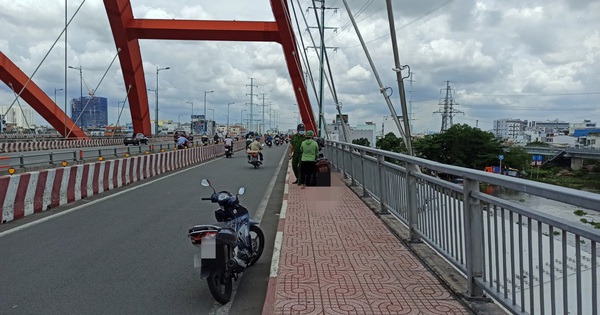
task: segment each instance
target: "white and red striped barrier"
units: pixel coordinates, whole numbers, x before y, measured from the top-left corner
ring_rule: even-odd
[[[216,157],[224,154],[224,147],[220,144],[146,155],[65,167],[15,175],[0,176],[0,204],[2,208],[0,215],[0,223],[4,223],[53,208],[148,178],[154,176]],[[238,150],[245,147],[244,142],[236,142],[234,148]]]
[[[92,139],[90,140],[62,140],[40,141],[18,142],[0,142],[0,152],[21,152],[25,151],[48,150],[69,148],[92,147],[103,146],[118,145],[123,144],[123,139]]]

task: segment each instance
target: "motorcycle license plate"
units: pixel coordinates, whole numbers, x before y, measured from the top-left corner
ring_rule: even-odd
[[[216,239],[214,238],[205,238],[203,239],[202,240],[201,247],[201,251],[200,255],[201,259],[216,259]]]

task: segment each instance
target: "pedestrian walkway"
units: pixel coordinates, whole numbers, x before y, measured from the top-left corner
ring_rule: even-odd
[[[332,173],[332,187],[307,187],[303,189],[291,183],[295,180],[288,167],[287,185],[277,233],[275,253],[263,314],[465,314],[472,314],[423,265],[388,229],[384,224],[345,184],[337,173]],[[279,246],[279,261],[275,258]]]

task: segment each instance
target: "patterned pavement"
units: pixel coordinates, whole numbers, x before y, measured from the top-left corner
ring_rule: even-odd
[[[288,168],[287,184],[277,235],[276,250],[280,243],[279,260],[274,259],[263,315],[280,314],[471,314],[408,250],[352,191],[341,180],[339,173],[332,173],[332,187],[307,187],[303,189],[292,183],[295,179]]]

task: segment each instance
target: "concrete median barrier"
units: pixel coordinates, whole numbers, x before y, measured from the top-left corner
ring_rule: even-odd
[[[0,215],[0,223],[6,223],[32,214],[41,212],[94,195],[158,175],[224,155],[224,149],[222,145],[205,146],[112,160],[65,167],[15,175],[0,176],[0,204],[2,208]],[[244,149],[244,142],[234,143],[234,150]]]

